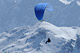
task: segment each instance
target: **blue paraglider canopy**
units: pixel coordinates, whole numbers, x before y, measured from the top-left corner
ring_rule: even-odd
[[[48,4],[49,3],[40,3],[36,5],[34,11],[35,9],[35,14],[38,20],[43,20],[43,18],[44,12]]]

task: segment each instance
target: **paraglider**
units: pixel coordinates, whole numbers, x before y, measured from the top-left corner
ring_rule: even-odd
[[[42,19],[43,21],[43,18],[44,12],[48,4],[49,3],[40,3],[36,5],[34,9],[36,17],[37,17],[37,19],[41,21]]]
[[[51,6],[49,3],[38,3],[35,7],[34,9],[36,17],[39,21],[43,21],[43,19],[44,13],[46,9],[50,11],[54,11],[53,10],[52,4]]]

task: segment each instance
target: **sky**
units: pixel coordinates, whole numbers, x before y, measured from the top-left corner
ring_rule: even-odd
[[[36,4],[44,2],[44,3],[48,3],[52,6],[50,7],[54,9],[51,11],[46,10],[44,14],[44,20],[53,24],[57,26],[66,26],[70,27],[75,26],[80,26],[80,22],[79,24],[80,18],[80,0],[0,0],[0,33],[11,29],[16,27],[27,26],[29,25],[32,26],[36,23],[38,22],[38,21],[34,13],[34,7]]]

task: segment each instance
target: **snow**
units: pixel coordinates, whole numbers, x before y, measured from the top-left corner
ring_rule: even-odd
[[[44,23],[41,23],[40,27],[42,28],[42,27],[53,32],[53,33],[57,34],[57,37],[65,37],[65,39],[70,39],[72,39],[70,38],[75,39],[75,36],[77,32],[74,28],[73,30],[71,27],[66,28],[68,27],[56,27],[56,26],[46,22],[42,22]],[[69,35],[66,35],[67,34]],[[73,35],[73,36],[72,37],[72,35]],[[67,37],[68,38],[66,38],[66,37]]]
[[[79,7],[80,5],[80,1],[78,1],[76,2]]]
[[[69,3],[73,3],[71,2],[75,0],[58,0],[60,1],[66,5],[71,4]]]
[[[0,53],[77,53],[75,52],[79,53],[80,47],[79,48],[80,44],[80,36],[79,34],[80,28],[78,27],[73,28],[75,27],[58,27],[48,22],[42,21],[44,22],[39,22],[34,25],[35,26],[26,27],[28,26],[22,27],[18,27],[8,31],[4,32],[0,34]],[[45,42],[46,42],[49,37],[51,41],[51,42],[46,44]]]
[[[58,0],[61,2],[66,5],[68,5],[72,3],[72,2],[76,2],[77,5],[80,6],[80,0]]]

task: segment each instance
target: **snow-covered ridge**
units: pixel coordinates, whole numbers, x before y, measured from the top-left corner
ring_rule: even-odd
[[[77,5],[80,6],[80,0],[58,0],[61,2],[65,4],[66,5],[68,5],[72,3],[72,2],[76,2]]]
[[[0,34],[0,53],[79,53],[80,51],[80,37],[79,32],[80,34],[80,28],[78,27],[58,27],[50,23],[43,21],[44,22],[39,22],[33,26],[29,27],[30,26],[26,27],[27,26],[23,27],[18,27]],[[50,39],[49,41],[47,40]]]
[[[65,4],[66,5],[71,4],[69,3],[73,3],[71,2],[75,0],[58,0],[61,2]]]

